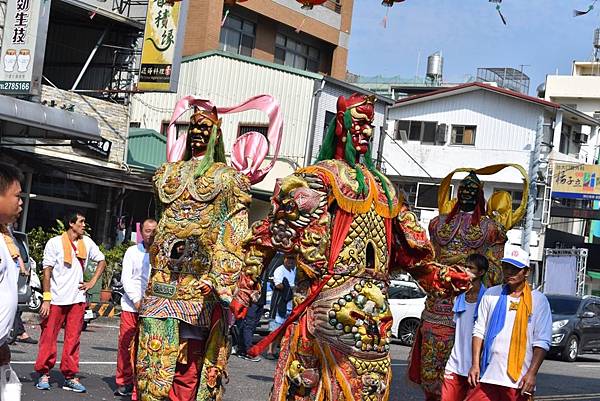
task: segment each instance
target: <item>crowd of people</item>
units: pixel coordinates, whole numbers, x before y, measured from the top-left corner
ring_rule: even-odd
[[[145,401],[222,400],[227,375],[227,363],[233,347],[238,357],[257,363],[263,357],[277,361],[270,399],[302,401],[387,401],[393,392],[390,350],[392,317],[386,295],[390,274],[408,271],[427,293],[426,305],[409,359],[408,378],[421,386],[426,401],[529,401],[536,390],[536,376],[551,342],[551,315],[547,298],[528,284],[530,269],[528,252],[508,243],[506,232],[524,216],[524,202],[514,211],[509,193],[495,192],[486,204],[480,175],[494,174],[507,167],[516,167],[524,176],[524,200],[527,196],[528,179],[520,165],[496,165],[478,169],[457,169],[442,181],[438,201],[439,214],[426,231],[391,182],[374,165],[370,157],[375,98],[358,94],[338,98],[337,113],[330,125],[316,163],[276,182],[270,215],[248,227],[249,189],[269,171],[260,167],[265,155],[252,157],[253,150],[236,150],[256,163],[248,167],[239,160],[226,165],[219,114],[258,109],[269,114],[268,140],[275,142],[282,131],[278,105],[269,95],[258,96],[234,107],[219,109],[205,100],[185,97],[176,110],[194,109],[187,134],[178,137],[170,125],[167,141],[167,162],[157,170],[153,183],[162,213],[141,223],[141,240],[126,251],[122,264],[123,295],[121,303],[115,394]],[[72,212],[65,218],[65,232],[47,241],[41,262],[43,295],[39,349],[35,367],[38,390],[51,390],[50,373],[57,359],[57,336],[65,328],[60,370],[64,378],[62,389],[80,393],[87,391],[78,378],[80,342],[87,293],[101,277],[106,264],[98,245],[85,234],[86,220],[82,212]],[[9,334],[17,315],[17,277],[24,263],[8,229],[21,212],[20,172],[12,166],[0,164],[0,291],[8,297],[0,305],[0,366],[10,363]],[[273,291],[270,304],[270,334],[254,345],[253,334],[263,313],[269,285]],[[457,196],[452,200],[448,188],[455,172],[468,173],[458,186]],[[17,341],[34,342],[23,330],[18,330]],[[89,263],[96,264],[92,276],[84,274]],[[240,146],[252,142],[250,133]]]

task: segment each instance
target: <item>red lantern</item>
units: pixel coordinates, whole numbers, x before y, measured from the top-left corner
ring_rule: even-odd
[[[319,5],[324,3],[328,0],[295,0],[298,2],[302,4],[302,9],[312,9],[314,5]]]
[[[404,0],[382,0],[382,5],[389,7],[393,6],[395,2],[396,3],[400,3],[406,1]]]

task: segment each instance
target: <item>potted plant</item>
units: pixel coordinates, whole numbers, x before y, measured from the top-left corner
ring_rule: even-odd
[[[110,301],[112,294],[111,285],[114,274],[120,272],[122,267],[122,261],[127,248],[132,244],[128,243],[122,243],[107,250],[103,245],[100,248],[105,257],[106,265],[105,269],[101,277],[101,283],[100,302],[106,302]]]

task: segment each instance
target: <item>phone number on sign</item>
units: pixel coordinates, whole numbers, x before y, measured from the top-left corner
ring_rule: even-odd
[[[24,81],[18,82],[14,82],[0,81],[0,91],[5,92],[29,92],[31,87],[31,82]]]

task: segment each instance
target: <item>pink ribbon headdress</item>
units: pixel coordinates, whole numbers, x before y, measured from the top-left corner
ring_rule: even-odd
[[[231,162],[234,168],[247,176],[253,184],[260,182],[273,167],[277,158],[281,143],[283,121],[279,104],[271,95],[259,95],[249,99],[238,105],[230,107],[216,107],[219,115],[238,113],[249,110],[257,110],[266,113],[269,119],[267,137],[255,131],[248,132],[240,136],[233,145],[231,153]],[[167,162],[174,162],[182,160],[186,150],[187,132],[177,137],[175,122],[189,109],[195,107],[207,110],[211,110],[214,106],[209,100],[201,99],[194,96],[186,96],[179,100],[176,105],[167,130]],[[261,168],[262,164],[269,152],[270,144],[273,148],[273,157],[267,165]]]

